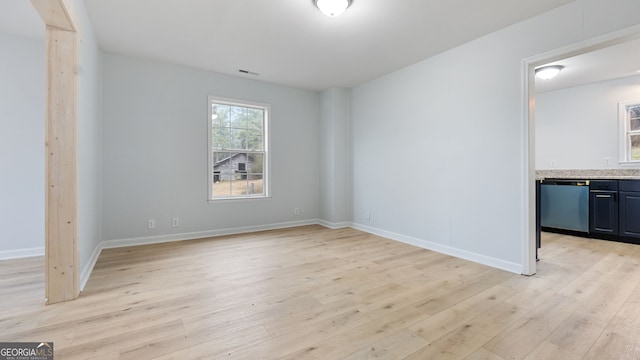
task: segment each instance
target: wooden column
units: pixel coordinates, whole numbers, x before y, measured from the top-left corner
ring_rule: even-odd
[[[77,143],[76,135],[77,123],[77,34],[70,18],[68,8],[62,0],[31,0],[46,24],[46,129],[45,133],[46,169],[45,239],[46,283],[45,294],[48,305],[77,298],[79,294],[79,281],[77,233]]]

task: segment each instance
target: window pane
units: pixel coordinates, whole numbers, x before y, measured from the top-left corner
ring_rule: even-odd
[[[213,197],[233,197],[251,195],[264,195],[263,172],[264,154],[259,154],[224,152],[219,152],[213,151]]]
[[[212,125],[215,127],[229,127],[229,114],[230,108],[228,105],[212,104]]]
[[[213,185],[213,196],[216,197],[227,197],[231,196],[231,185],[229,181],[220,181],[218,182],[214,182]]]
[[[640,160],[640,135],[632,135],[630,136],[631,148],[631,160]]]
[[[213,152],[213,193],[214,197],[227,197],[231,195],[231,186],[229,181],[231,177],[232,170],[230,166],[230,160],[233,154],[224,152]]]
[[[231,147],[233,149],[239,149],[246,150],[247,143],[246,134],[246,130],[244,129],[237,129],[233,128],[235,129],[231,129],[231,138],[232,136]]]
[[[233,154],[233,153],[226,152],[222,152],[214,151],[213,154],[213,161],[214,171],[220,170],[223,167],[228,167],[229,163],[225,160],[229,159]]]
[[[262,134],[262,131],[252,130],[246,130],[246,149],[256,151],[262,151],[264,150]]]
[[[231,107],[230,121],[231,127],[238,128],[247,128],[246,108],[242,107],[234,106]]]
[[[214,184],[214,196],[221,197],[232,197],[252,195],[264,195],[262,174],[251,174],[245,179],[241,179],[223,182],[225,183],[221,190],[216,190],[216,186],[221,184]]]
[[[631,131],[636,131],[640,130],[640,105],[633,105],[627,107],[628,113],[629,114],[630,128]]]
[[[261,174],[248,174],[248,184],[247,193],[250,195],[263,195],[264,193],[263,179],[263,175]]]
[[[249,108],[247,116],[248,116],[248,127],[249,129],[262,131],[263,129],[264,111],[260,109],[253,109]]]
[[[258,173],[262,174],[264,171],[264,155],[262,154],[248,154],[248,164],[247,169],[248,173]]]
[[[231,137],[231,129],[223,127],[216,127],[212,129],[212,149],[230,149],[232,144]]]
[[[246,195],[247,181],[246,179],[239,180],[237,179],[230,182],[231,186],[231,196],[237,196]]]

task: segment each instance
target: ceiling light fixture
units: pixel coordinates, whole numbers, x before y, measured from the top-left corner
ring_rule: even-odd
[[[330,17],[336,17],[342,14],[351,4],[351,0],[314,0],[316,5],[321,12],[326,15]]]
[[[552,65],[548,66],[543,66],[535,69],[535,73],[536,77],[540,79],[547,80],[551,79],[558,75],[559,73],[564,67],[560,65]]]

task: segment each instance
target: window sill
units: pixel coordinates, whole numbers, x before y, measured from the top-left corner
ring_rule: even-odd
[[[640,160],[636,160],[632,161],[622,161],[618,163],[619,165],[624,166],[631,166],[640,167]]]
[[[258,196],[254,197],[228,197],[224,198],[208,199],[208,203],[227,203],[244,202],[248,202],[263,201],[270,200],[273,198],[270,196]]]

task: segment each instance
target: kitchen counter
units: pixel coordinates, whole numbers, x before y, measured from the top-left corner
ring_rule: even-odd
[[[536,170],[535,174],[536,176],[536,180],[542,180],[547,178],[560,179],[584,179],[588,180],[609,179],[635,179],[640,180],[640,169],[588,169],[584,170]]]
[[[540,230],[564,233],[591,238],[626,242],[640,245],[640,214],[640,169],[595,169],[591,170],[536,170],[536,246],[540,247]]]

